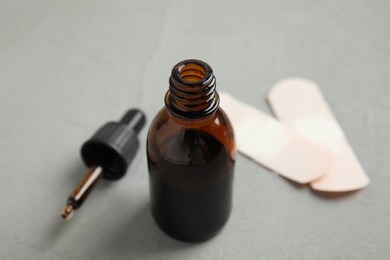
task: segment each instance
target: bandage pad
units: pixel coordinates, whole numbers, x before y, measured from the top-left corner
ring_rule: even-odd
[[[220,93],[221,106],[228,115],[234,127],[237,143],[238,151],[258,163],[288,179],[302,184],[311,182],[328,172],[331,156],[328,150],[294,132],[290,128],[255,108],[237,100],[227,93]]]
[[[329,192],[345,192],[360,189],[366,186],[369,182],[368,178],[355,155],[342,130],[326,102],[319,88],[315,83],[305,79],[296,78],[292,78],[281,81],[272,87],[268,95],[268,100],[277,118],[300,133],[304,135],[312,141],[329,149],[333,156],[333,162],[328,172],[322,177],[314,181],[309,185],[315,190]]]

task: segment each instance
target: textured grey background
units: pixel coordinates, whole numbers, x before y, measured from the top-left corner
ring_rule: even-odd
[[[0,259],[390,259],[390,175],[389,170],[390,120],[390,2],[386,0],[360,1],[353,0],[219,1],[71,1],[24,1],[2,0],[0,4],[0,214]],[[79,156],[79,147],[102,123],[120,117],[127,108],[137,106],[145,110],[150,120],[163,105],[163,96],[167,88],[170,70],[175,63],[186,58],[204,59],[214,68],[220,90],[227,91],[270,114],[264,98],[268,88],[280,79],[291,76],[307,77],[317,82],[347,135],[350,142],[371,180],[371,184],[363,191],[342,196],[320,196],[306,187],[297,186],[266,170],[240,155],[237,160],[234,205],[234,209],[228,224],[216,238],[202,244],[188,244],[175,241],[164,235],[154,224],[150,214],[145,149],[146,129],[140,135],[142,146],[127,176],[118,183],[100,183],[96,190],[71,222],[62,223],[59,213],[68,195],[85,170]]]

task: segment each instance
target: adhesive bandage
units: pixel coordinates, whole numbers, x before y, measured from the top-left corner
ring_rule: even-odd
[[[235,132],[238,150],[245,155],[262,165],[291,180],[302,184],[311,182],[328,172],[331,159],[331,153],[326,149],[293,131],[287,126],[281,123],[257,109],[237,100],[227,93],[220,93],[221,106],[228,115],[233,125]]]
[[[322,95],[319,88],[315,83],[305,79],[295,78],[290,78],[282,81],[276,84],[270,91],[268,95],[268,101],[278,119],[295,130],[319,145],[327,148],[333,156],[333,160],[327,173],[319,179],[312,181],[310,185],[314,190],[330,192],[345,192],[360,189],[366,186],[369,182],[368,178],[355,155],[345,136]]]

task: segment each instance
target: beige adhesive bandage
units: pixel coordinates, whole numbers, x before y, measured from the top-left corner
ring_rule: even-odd
[[[329,149],[332,153],[334,158],[329,171],[327,174],[311,183],[311,187],[315,190],[330,192],[345,192],[360,189],[366,186],[369,182],[368,178],[356,157],[345,136],[322,95],[318,86],[313,82],[304,79],[296,78],[282,80],[274,86],[269,93],[268,100],[275,114],[281,121],[307,137],[311,140]]]
[[[227,93],[220,93],[221,106],[228,115],[234,127],[237,142],[238,150],[250,158],[264,166],[276,172],[284,177],[299,183],[308,183],[318,178],[328,172],[331,159],[331,155],[328,150],[294,132],[288,127],[257,109],[235,99]]]

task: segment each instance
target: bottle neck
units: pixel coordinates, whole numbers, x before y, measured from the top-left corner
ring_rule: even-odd
[[[173,68],[169,81],[169,89],[166,94],[165,99],[165,105],[170,112],[176,116],[187,118],[189,119],[207,117],[213,114],[219,108],[219,97],[216,91],[216,79],[210,66],[202,61],[196,60],[186,60],[179,63]]]

